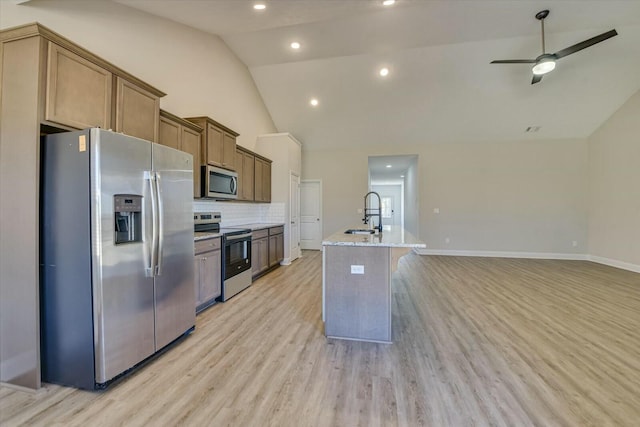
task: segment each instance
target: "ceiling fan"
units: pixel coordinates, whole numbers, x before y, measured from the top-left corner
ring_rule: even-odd
[[[492,61],[491,64],[518,64],[522,63],[535,64],[532,69],[533,75],[532,84],[540,82],[545,74],[553,70],[555,67],[556,60],[577,52],[598,43],[615,36],[618,34],[615,29],[606,32],[556,52],[557,53],[546,53],[545,48],[545,43],[544,20],[549,14],[549,10],[542,10],[535,15],[536,19],[540,20],[542,32],[542,54],[533,59],[497,60]]]

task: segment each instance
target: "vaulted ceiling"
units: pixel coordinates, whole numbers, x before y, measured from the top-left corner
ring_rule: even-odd
[[[516,0],[397,0],[393,6],[385,7],[377,0],[265,0],[266,9],[258,12],[251,7],[258,1],[236,0],[115,0],[121,3],[220,36],[248,67],[278,130],[291,132],[309,149],[377,144],[407,144],[498,141],[515,141],[525,139],[586,138],[640,88],[640,1],[591,0],[536,1]],[[543,8],[551,11],[545,22],[547,51],[553,52],[614,28],[620,35],[560,60],[555,71],[545,76],[542,82],[531,86],[531,65],[491,65],[491,59],[534,58],[541,53],[540,24],[533,16]],[[524,133],[529,126],[540,126],[538,133]],[[289,45],[295,40],[302,45],[296,52]],[[378,73],[383,66],[390,70],[383,79]],[[309,104],[311,97],[319,101],[315,108]]]

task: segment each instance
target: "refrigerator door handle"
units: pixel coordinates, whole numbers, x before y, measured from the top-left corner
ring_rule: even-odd
[[[156,275],[157,265],[157,248],[158,244],[157,215],[158,210],[157,189],[156,175],[152,170],[146,173],[148,178],[151,202],[151,208],[152,238],[150,252],[150,257],[148,271],[147,275],[152,277]]]
[[[157,236],[158,243],[156,259],[155,275],[159,277],[162,273],[163,247],[164,247],[164,219],[163,198],[161,192],[161,176],[160,172],[155,172],[156,178],[156,184],[158,221]]]

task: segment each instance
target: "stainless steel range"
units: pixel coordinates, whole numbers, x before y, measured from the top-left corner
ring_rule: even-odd
[[[219,212],[211,212],[207,213],[198,213],[194,215],[194,231],[207,231],[220,232],[222,236],[222,291],[221,295],[218,299],[221,301],[226,301],[251,285],[252,281],[251,264],[251,230],[247,228],[242,228],[220,227],[221,216]]]

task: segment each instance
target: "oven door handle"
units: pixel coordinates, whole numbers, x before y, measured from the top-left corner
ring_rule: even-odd
[[[245,234],[228,236],[224,236],[227,241],[232,241],[246,239],[250,240],[250,239],[252,235],[251,233],[247,233]]]

